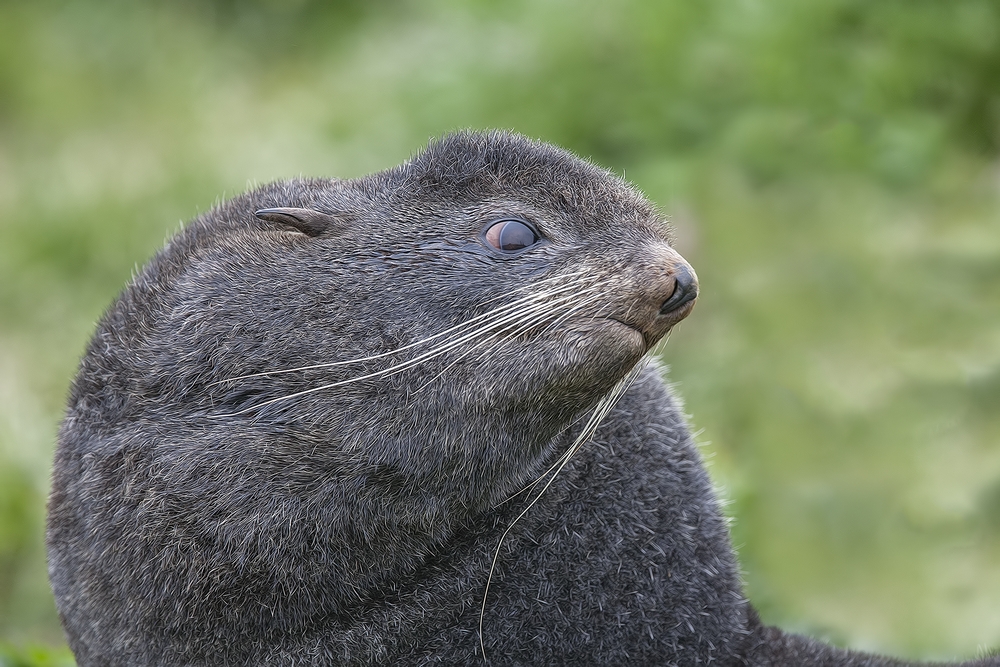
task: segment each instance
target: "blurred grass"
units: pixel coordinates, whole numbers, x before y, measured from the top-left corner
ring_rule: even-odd
[[[663,207],[677,226],[680,248],[698,270],[704,292],[694,315],[673,334],[665,354],[729,508],[750,594],[767,620],[855,646],[915,657],[974,655],[978,647],[1000,645],[1000,275],[1000,5],[990,0],[750,0],[433,2],[68,2],[0,2],[0,640],[0,665],[59,663],[61,634],[46,580],[42,534],[48,467],[66,389],[95,321],[130,275],[185,220],[256,182],[302,174],[352,176],[396,164],[432,137],[460,127],[506,127],[566,146],[628,177]]]

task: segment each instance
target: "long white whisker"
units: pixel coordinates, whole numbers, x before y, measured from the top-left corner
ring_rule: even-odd
[[[501,547],[507,536],[520,519],[532,508],[551,485],[573,455],[596,431],[601,422],[645,368],[648,362],[648,356],[644,358],[613,386],[607,395],[602,398],[595,407],[590,418],[579,435],[568,449],[568,454],[560,457],[561,463],[543,487],[530,502],[515,518],[501,536],[493,556],[484,593],[479,622],[479,632],[480,646],[485,662],[486,656],[483,627],[487,598]]]
[[[484,300],[483,303],[492,303],[507,298],[512,294],[527,292],[531,293],[539,289],[539,287],[551,283],[555,283],[559,286],[570,286],[577,277],[586,277],[590,274],[586,271],[576,271],[576,272],[553,276],[536,280],[528,284],[517,287],[504,294],[498,295]]]
[[[557,458],[553,464],[529,483],[523,487],[495,505],[492,509],[495,509],[508,502],[518,495],[534,487],[543,480],[566,459],[571,456],[575,450],[571,446]],[[583,418],[582,416],[576,418],[560,431],[561,434],[570,428],[578,424]]]
[[[502,505],[523,492],[534,487],[556,468],[560,468],[577,452],[584,442],[578,439],[547,469],[533,481],[495,505],[494,509]],[[602,417],[607,414],[635,378],[629,379],[627,374],[623,380],[616,384],[605,398],[612,395],[621,386],[621,392],[610,403],[608,410],[603,413]],[[629,372],[637,376],[648,364],[649,353]],[[579,418],[569,425],[572,426],[579,422]],[[595,408],[595,412],[599,409],[600,403]],[[593,415],[588,422],[588,426],[593,419]],[[628,379],[627,383],[622,382]]]
[[[556,317],[539,332],[543,334],[549,331],[554,327],[578,311],[600,300],[596,298],[587,301],[579,302],[571,308]],[[579,301],[581,296],[596,296],[595,293],[607,283],[593,285],[584,288],[579,292],[574,295],[574,301]],[[510,336],[517,336],[533,327],[538,325],[541,321],[536,322],[527,323],[519,329],[509,333]],[[476,350],[486,342],[482,341],[463,353],[447,368],[451,368],[450,367]],[[481,361],[490,351],[486,350],[476,358]]]
[[[528,318],[538,312],[537,308],[526,314],[525,321],[521,322],[515,322],[513,328],[492,332],[493,336],[489,338],[485,337],[460,354],[440,372],[417,389],[414,393],[418,392],[439,378],[448,370],[493,339],[500,335],[505,335],[512,338],[520,335],[543,323],[547,317]],[[593,285],[567,296],[560,297],[552,302],[544,303],[539,313],[544,316],[552,315],[553,310],[567,303],[579,302],[581,296],[587,296],[598,290],[603,285]],[[560,322],[577,311],[598,300],[593,299],[582,303],[578,303],[564,313],[555,315],[550,323],[546,325],[542,332],[548,332],[556,322]],[[487,350],[477,358],[481,359],[490,351]]]
[[[574,285],[567,284],[551,291],[531,294],[480,314],[449,328],[398,348],[385,352],[365,357],[352,359],[263,372],[232,377],[210,383],[208,386],[213,386],[218,384],[257,377],[283,374],[366,362],[384,358],[446,336],[469,326],[478,321],[494,317],[528,304],[535,302],[572,289]],[[495,299],[505,298],[509,295],[503,295]],[[519,288],[514,291],[520,291],[527,288]],[[550,279],[538,282],[546,282]]]
[[[489,321],[483,326],[459,337],[448,340],[441,345],[410,359],[384,369],[363,375],[281,396],[256,404],[235,412],[219,416],[220,418],[234,416],[265,407],[271,404],[292,399],[356,382],[393,375],[407,369],[425,362],[469,341],[480,337],[511,322],[524,318],[524,311],[516,311]],[[531,312],[551,309],[551,305],[544,303],[531,304]],[[321,365],[327,367],[343,362]],[[577,295],[568,295],[564,298],[574,297]]]
[[[485,345],[488,339],[484,339],[459,355],[439,373],[422,385],[417,391],[419,391],[443,375],[449,369]],[[579,310],[599,300],[591,299],[592,300],[579,303],[563,313],[558,315],[541,330],[541,334],[551,331],[553,327],[562,322]],[[501,332],[513,338],[526,332],[543,322],[545,318],[540,318],[536,320],[524,323],[514,330]],[[595,291],[602,285],[596,285],[584,289],[573,295],[573,301],[579,301],[579,298]],[[480,361],[491,351],[485,349],[475,360]]]
[[[492,509],[496,509],[522,493],[533,488],[544,479],[555,469],[565,463],[575,450],[570,447],[558,457],[554,463],[531,482],[524,486],[520,489],[495,505]],[[572,424],[579,423],[579,419]]]

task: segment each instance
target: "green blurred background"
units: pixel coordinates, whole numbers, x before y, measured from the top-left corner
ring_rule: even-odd
[[[45,575],[43,524],[51,452],[69,381],[97,318],[134,271],[187,219],[255,183],[299,175],[355,176],[399,163],[433,137],[457,128],[505,127],[570,148],[627,177],[659,204],[676,226],[680,249],[698,270],[704,294],[693,316],[674,333],[664,353],[731,517],[750,596],[768,621],[848,645],[911,657],[969,656],[1000,643],[1000,7],[996,0],[835,0],[417,1],[0,1],[0,647],[0,664],[62,664],[68,660]]]

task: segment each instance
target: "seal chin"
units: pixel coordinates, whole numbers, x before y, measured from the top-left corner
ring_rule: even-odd
[[[696,297],[688,300],[682,305],[673,310],[659,316],[651,334],[656,337],[649,341],[651,346],[656,343],[659,339],[673,328],[677,324],[686,318],[693,310],[697,300]]]

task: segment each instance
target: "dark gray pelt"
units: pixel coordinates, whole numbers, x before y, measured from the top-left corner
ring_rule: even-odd
[[[69,642],[81,665],[184,665],[483,664],[482,641],[490,664],[895,665],[899,662],[835,649],[761,625],[743,593],[725,522],[680,412],[655,369],[643,371],[601,425],[502,542],[479,627],[486,584],[500,537],[543,486],[595,407],[691,307],[667,308],[686,265],[669,247],[663,223],[651,205],[619,179],[561,150],[504,133],[449,136],[398,168],[356,180],[304,180],[275,183],[233,199],[194,221],[145,267],[101,320],[73,386],[55,460],[48,529],[50,576]],[[533,224],[542,240],[518,253],[492,250],[483,230],[504,217]]]

